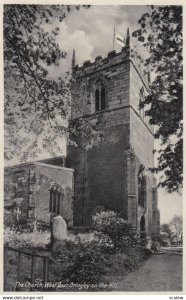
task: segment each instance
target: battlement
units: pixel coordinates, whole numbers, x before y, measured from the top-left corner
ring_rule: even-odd
[[[101,55],[97,56],[94,61],[92,61],[88,60],[84,61],[82,65],[75,65],[72,69],[73,75],[80,77],[86,76],[94,72],[102,70],[111,66],[113,67],[113,66],[121,63],[125,61],[130,60],[131,61],[146,87],[148,88],[149,83],[147,74],[145,74],[144,69],[144,68],[141,61],[137,59],[136,54],[135,56],[130,46],[124,46],[120,52],[116,52],[116,50],[109,51],[106,57],[102,57]]]
[[[71,91],[72,99],[72,119],[85,115],[89,115],[95,112],[95,95],[93,89],[97,80],[100,79],[104,84],[106,92],[106,105],[105,109],[113,109],[124,106],[132,105],[136,111],[139,111],[139,102],[148,92],[148,79],[144,72],[145,68],[143,65],[143,61],[138,59],[138,56],[133,54],[133,49],[130,45],[122,48],[122,50],[118,52],[115,50],[108,52],[107,56],[103,57],[100,55],[96,57],[94,61],[87,60],[81,65],[72,66],[73,76],[74,76],[73,87]],[[144,111],[143,113],[143,119],[144,117]]]
[[[124,46],[120,52],[116,52],[116,50],[114,50],[110,51],[107,55],[107,57],[97,56],[93,62],[89,61],[91,60],[84,61],[82,66],[78,65],[76,65],[72,68],[73,72],[73,74],[79,77],[83,76],[101,69],[107,68],[110,66],[112,66],[120,63],[130,58],[130,50],[128,46]]]

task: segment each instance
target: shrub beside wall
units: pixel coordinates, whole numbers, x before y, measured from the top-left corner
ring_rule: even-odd
[[[116,212],[103,210],[93,215],[93,225],[96,230],[92,233],[75,235],[70,234],[67,240],[55,242],[50,253],[52,262],[49,267],[49,281],[54,282],[62,282],[65,284],[71,283],[78,284],[97,284],[111,281],[116,276],[121,276],[132,270],[151,254],[150,250],[146,249],[146,246],[149,242],[149,237],[144,234],[142,235],[135,231],[127,221],[117,216]],[[50,239],[50,231],[18,232],[9,230],[5,230],[5,242],[14,247],[31,249],[36,251],[45,250],[49,251]],[[96,288],[92,290],[100,290]]]

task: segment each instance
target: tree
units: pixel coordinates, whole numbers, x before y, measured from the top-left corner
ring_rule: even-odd
[[[170,226],[171,225],[164,223],[166,224],[162,224],[160,229],[163,234],[164,232],[167,236],[167,238],[171,239],[172,233]]]
[[[178,216],[176,214],[170,222],[170,227],[173,233],[173,235],[175,239],[177,244],[181,244],[182,243],[183,231],[183,221],[181,216]]]
[[[182,83],[183,72],[182,59],[182,6],[175,6],[159,6],[158,7],[150,6],[145,14],[139,19],[140,29],[133,32],[133,36],[137,38],[148,51],[149,55],[145,60],[145,67],[151,71],[153,76],[151,84],[149,86],[149,92],[141,106],[146,106],[146,114],[150,119],[150,123],[156,126],[155,138],[160,139],[162,148],[157,151],[158,155],[158,166],[151,171],[158,173],[159,172],[163,173],[160,180],[160,186],[165,187],[169,192],[176,191],[180,191],[182,187],[183,175],[183,114],[183,105],[182,100],[183,96]]]
[[[5,113],[5,159],[9,160],[16,155],[22,154],[21,157],[22,162],[35,157],[44,148],[54,156],[56,150],[61,151],[59,140],[62,135],[66,133],[66,120],[69,110],[70,82],[68,77],[53,79],[49,77],[48,68],[51,64],[58,64],[60,59],[65,59],[66,54],[59,47],[55,40],[59,31],[59,27],[54,28],[51,32],[46,31],[44,25],[57,20],[61,22],[71,10],[77,9],[81,6],[57,5],[46,6],[42,5],[4,5],[4,79],[5,101],[4,109]]]

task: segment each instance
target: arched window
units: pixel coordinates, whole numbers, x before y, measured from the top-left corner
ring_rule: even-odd
[[[95,111],[97,111],[104,110],[106,107],[106,94],[105,87],[102,81],[100,80],[98,80],[95,85]]]
[[[143,207],[145,207],[146,201],[146,178],[144,174],[144,167],[141,166],[139,170],[138,177],[138,204]]]
[[[100,90],[96,89],[95,94],[95,110],[98,111],[99,109],[99,97],[100,99],[99,91]]]
[[[139,113],[142,119],[144,119],[145,115],[144,112],[144,107],[142,107],[142,103],[144,102],[145,94],[143,86],[142,87],[140,90],[140,94],[139,105]]]
[[[50,198],[49,211],[52,213],[60,214],[61,210],[61,203],[63,195],[63,191],[62,187],[61,187],[57,184],[56,183],[52,183],[50,189]]]
[[[106,87],[102,86],[101,91],[101,110],[104,110],[105,108],[105,88]]]

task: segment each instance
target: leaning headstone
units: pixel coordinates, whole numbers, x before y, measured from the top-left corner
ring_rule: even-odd
[[[57,217],[53,218],[53,236],[54,242],[56,241],[60,241],[66,239],[67,235],[67,225],[65,220],[60,216],[55,216]]]

